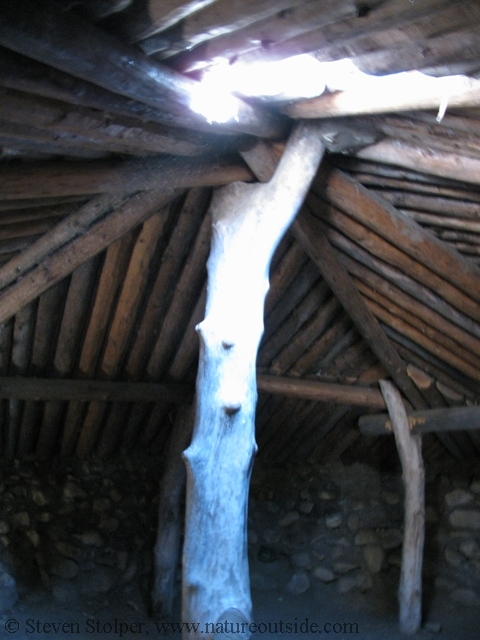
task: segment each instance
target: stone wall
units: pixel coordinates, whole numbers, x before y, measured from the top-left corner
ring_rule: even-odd
[[[284,588],[286,592],[303,593],[319,581],[329,584],[341,594],[356,590],[367,592],[390,577],[398,582],[401,558],[403,523],[403,489],[400,472],[383,473],[363,464],[348,466],[337,463],[324,467],[305,466],[287,470],[262,470],[257,468],[252,481],[249,529],[252,585],[262,589]],[[480,606],[480,479],[467,471],[459,475],[457,468],[451,472],[427,470],[426,497],[426,540],[424,570],[425,589],[439,588],[447,589],[453,599],[469,606]],[[275,571],[274,564],[284,563],[285,572]]]
[[[158,498],[158,463],[146,460],[125,461],[107,464],[91,461],[64,466],[45,464],[14,463],[4,468],[0,477],[0,610],[7,610],[19,596],[32,600],[46,593],[63,603],[115,598],[133,602],[140,584],[146,592],[152,565],[152,552],[156,527],[156,513]]]
[[[137,460],[119,460],[106,464],[94,460],[63,466],[53,464],[13,463],[4,467],[0,476],[0,613],[6,610],[20,597],[35,598],[38,593],[47,593],[57,601],[67,603],[76,600],[114,599],[134,603],[136,597],[148,598],[152,568],[152,553],[155,535],[160,465],[156,460],[144,458]],[[390,576],[398,579],[401,553],[403,514],[403,488],[399,472],[383,473],[363,464],[345,465],[337,463],[323,467],[306,465],[281,469],[264,469],[255,464],[251,487],[249,521],[249,546],[252,587],[259,589],[275,589],[285,593],[303,593],[320,581],[340,593],[356,591],[368,593]],[[443,469],[437,473],[427,469],[427,534],[424,577],[426,588],[446,589],[454,600],[469,606],[480,606],[480,477],[473,472]]]

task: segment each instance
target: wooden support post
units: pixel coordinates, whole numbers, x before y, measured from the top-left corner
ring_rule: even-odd
[[[185,405],[179,408],[171,434],[165,459],[166,467],[161,481],[158,518],[158,525],[154,556],[154,582],[152,590],[152,608],[154,613],[163,618],[171,617],[175,593],[175,580],[181,549],[181,516],[180,509],[182,496],[185,486],[185,468],[182,458],[182,452],[190,441],[194,417],[193,405]]]
[[[208,265],[208,288],[205,319],[197,328],[200,338],[200,359],[197,380],[197,410],[192,442],[184,454],[187,467],[187,497],[183,571],[182,619],[200,623],[194,638],[218,638],[229,629],[221,626],[225,621],[250,622],[252,614],[248,569],[246,521],[249,482],[255,450],[254,421],[256,398],[255,360],[263,329],[263,306],[268,287],[268,270],[273,252],[302,203],[316,171],[324,150],[315,126],[301,122],[294,130],[275,174],[269,183],[252,185],[234,183],[216,193],[211,206],[213,229],[211,250]],[[184,637],[192,640],[192,633]]]
[[[400,627],[402,632],[408,634],[415,634],[420,627],[422,614],[422,574],[423,552],[425,532],[424,479],[424,469],[421,448],[421,435],[411,435],[407,415],[399,392],[391,382],[381,380],[380,386],[390,417],[402,466],[405,491],[404,518],[404,533],[400,582],[399,589]]]

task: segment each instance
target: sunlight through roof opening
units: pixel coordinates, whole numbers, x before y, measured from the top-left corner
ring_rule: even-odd
[[[238,103],[234,96],[280,100],[300,99],[321,95],[325,89],[325,83],[322,76],[322,65],[314,58],[308,55],[301,55],[279,61],[230,64],[227,60],[221,59],[205,71],[202,79],[193,91],[190,105],[192,110],[205,116],[209,122],[218,122],[222,123],[235,119],[238,113]]]
[[[208,122],[226,123],[238,118],[239,97],[275,102],[294,102],[320,96],[325,92],[344,92],[354,100],[369,101],[372,113],[376,111],[375,104],[382,105],[382,96],[388,95],[392,99],[397,96],[400,105],[414,95],[417,101],[424,97],[429,98],[433,93],[439,96],[438,122],[442,119],[451,96],[465,93],[472,89],[472,79],[463,76],[433,77],[417,71],[410,71],[384,76],[373,76],[360,71],[349,58],[323,63],[307,53],[282,60],[244,63],[238,62],[231,64],[225,59],[221,59],[206,69],[201,80],[192,92],[190,107],[194,111],[204,116]]]

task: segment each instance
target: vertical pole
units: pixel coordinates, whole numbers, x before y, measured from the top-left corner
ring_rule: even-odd
[[[421,450],[421,435],[411,435],[407,415],[399,392],[391,382],[381,379],[380,386],[389,414],[403,471],[403,479],[405,490],[404,517],[404,534],[399,592],[400,626],[402,633],[413,634],[420,628],[422,615],[422,572],[425,531],[425,507],[424,503],[425,483],[424,465]]]
[[[153,612],[160,617],[168,619],[172,615],[175,590],[175,580],[181,552],[181,503],[185,488],[186,473],[182,457],[182,452],[188,444],[191,438],[194,414],[192,406],[184,405],[179,408],[170,436],[165,459],[165,469],[160,486],[160,491],[157,534],[154,552],[154,580],[151,597]]]

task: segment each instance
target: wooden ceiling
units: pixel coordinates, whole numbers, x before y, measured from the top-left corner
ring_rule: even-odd
[[[238,180],[269,179],[263,173],[280,155],[293,118],[311,115],[312,103],[241,102],[237,122],[213,126],[188,108],[189,91],[203,69],[219,58],[254,62],[310,53],[323,62],[349,58],[363,71],[377,75],[416,70],[438,77],[462,73],[475,80],[480,72],[480,3],[461,0],[331,0],[82,0],[70,2],[3,0],[0,6],[0,318],[0,444],[3,457],[104,456],[133,449],[162,453],[179,403],[192,399],[198,349],[195,326],[203,317],[210,232],[209,203],[213,188]],[[393,439],[360,435],[358,417],[383,407],[377,380],[392,376],[413,408],[477,405],[480,396],[480,100],[473,95],[467,106],[447,106],[442,118],[437,108],[405,110],[405,100],[375,109],[341,111],[323,119],[322,134],[328,151],[299,218],[274,255],[265,316],[265,333],[258,358],[259,390],[257,433],[259,456],[272,463],[294,460],[370,459],[392,465]],[[468,460],[480,457],[480,433],[474,431],[430,435],[424,438],[426,458]],[[314,117],[328,116],[336,93],[315,104]],[[296,392],[287,378],[301,379],[306,385]]]

